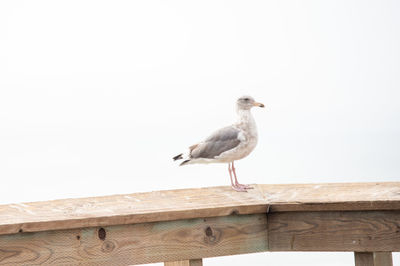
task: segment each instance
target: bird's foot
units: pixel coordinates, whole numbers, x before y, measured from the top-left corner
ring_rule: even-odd
[[[238,192],[247,192],[247,189],[246,188],[232,185],[231,187],[233,187],[231,188]]]
[[[247,190],[248,189],[253,189],[255,188],[249,185],[241,184],[237,183],[236,186],[236,187],[243,188]]]

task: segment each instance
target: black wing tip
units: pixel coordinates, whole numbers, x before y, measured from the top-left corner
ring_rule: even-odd
[[[174,157],[173,158],[174,161],[181,159],[183,159],[182,155],[184,154],[180,154]]]
[[[189,161],[190,163],[190,160],[186,160],[184,161],[179,165],[182,166],[188,163]]]

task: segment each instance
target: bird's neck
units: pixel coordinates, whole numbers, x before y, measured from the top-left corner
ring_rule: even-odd
[[[250,125],[255,127],[255,121],[252,115],[250,110],[238,109],[237,108],[238,119],[237,124],[240,125]]]

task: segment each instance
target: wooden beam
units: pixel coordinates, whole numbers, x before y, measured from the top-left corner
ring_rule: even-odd
[[[240,214],[251,214],[271,212],[302,211],[338,211],[377,210],[400,210],[400,182],[390,182],[386,183],[371,183],[317,184],[255,185],[255,189],[245,193],[239,193],[228,187],[219,187],[162,191],[100,197],[58,200],[53,201],[0,205],[0,234],[11,234],[21,232],[33,232],[116,225],[150,222],[166,221],[207,217],[226,216],[233,213]]]
[[[355,266],[374,266],[373,253],[371,252],[355,252]]]
[[[227,187],[162,191],[81,199],[71,199],[21,204],[0,205],[0,265],[38,264],[55,265],[97,264],[102,265],[128,265],[158,262],[177,263],[198,263],[197,259],[210,257],[268,251],[356,251],[356,261],[369,261],[372,254],[374,266],[388,266],[391,262],[390,252],[400,252],[400,182],[386,183],[330,184],[284,185],[258,185],[247,193],[239,193]]]
[[[202,259],[194,259],[192,260],[179,261],[171,262],[165,262],[164,265],[165,266],[203,266]]]
[[[356,251],[360,252],[371,251],[379,251],[400,252],[400,211],[363,211],[361,212],[294,212],[272,213],[268,214],[268,229],[269,247],[270,251]]]
[[[389,182],[385,183],[338,183],[316,184],[296,184],[256,185],[261,192],[270,206],[269,212],[304,211],[347,211],[370,210],[400,210],[400,182]]]
[[[0,235],[22,232],[32,232],[90,227],[128,224],[208,217],[225,216],[232,214],[245,214],[264,213],[268,210],[264,199],[258,191],[254,190],[248,193],[239,193],[228,187],[214,187],[210,188],[188,189],[161,191],[123,195],[117,195],[101,197],[55,200],[53,201],[0,205]]]
[[[93,228],[75,229],[5,235],[0,236],[0,265],[76,265],[80,264],[91,265],[128,265],[170,261],[177,261],[210,257],[259,252],[267,250],[267,217],[263,214],[255,214],[253,215],[233,215],[221,217],[194,219],[102,227]],[[199,265],[196,260],[191,265]]]
[[[375,252],[374,259],[376,265],[388,266],[378,261],[389,261],[389,252],[400,252],[400,211],[362,211],[360,212],[291,212],[245,215],[232,215],[224,217],[201,218],[125,225],[28,233],[13,234],[0,236],[0,265],[39,264],[49,265],[78,264],[126,265],[173,261],[173,262],[210,257],[268,251],[340,251]],[[360,255],[362,260],[370,255]]]
[[[355,265],[358,266],[393,266],[392,256],[391,252],[355,252]]]

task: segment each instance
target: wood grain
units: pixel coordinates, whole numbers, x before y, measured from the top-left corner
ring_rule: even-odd
[[[179,261],[171,262],[165,262],[164,265],[165,266],[203,266],[202,259],[194,259],[192,260]]]
[[[271,185],[256,185],[256,189],[251,190],[247,193],[239,193],[228,187],[218,187],[160,191],[122,195],[74,199],[69,199],[40,202],[0,205],[0,235],[22,232],[32,232],[102,226],[119,225],[127,224],[207,217],[226,216],[232,213],[243,214],[250,214],[272,212],[297,211],[374,210],[400,210],[400,182],[385,183],[323,184]]]
[[[392,253],[390,252],[375,252],[373,253],[374,261],[374,266],[393,266]]]
[[[392,256],[391,252],[355,252],[355,265],[358,266],[393,266],[392,257]]]
[[[270,207],[269,212],[299,211],[346,211],[369,210],[400,210],[400,182],[388,182],[386,183],[337,183],[315,184],[301,184],[293,185],[289,184],[279,185],[257,185]]]
[[[31,232],[101,226],[117,225],[126,224],[206,217],[226,216],[233,213],[240,214],[265,213],[268,209],[260,192],[253,190],[248,193],[238,193],[229,187],[216,187],[212,188],[187,189],[151,192],[88,198],[69,199],[4,205],[0,205],[0,235],[20,232]]]
[[[170,261],[178,261],[228,255],[258,252],[267,250],[267,216],[262,214],[252,215],[234,215],[222,217],[183,220],[112,226],[101,228],[87,228],[6,235],[0,236],[0,265],[81,265],[110,265],[114,266],[139,264]]]
[[[360,252],[373,251],[385,251],[396,252],[400,251],[400,211],[364,211],[360,212],[296,212],[270,213],[268,216],[268,229],[269,247],[271,251],[356,251]]]
[[[374,266],[373,253],[371,252],[355,252],[355,266]]]

